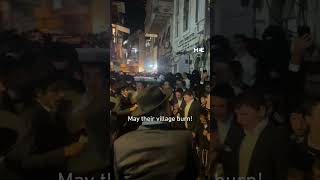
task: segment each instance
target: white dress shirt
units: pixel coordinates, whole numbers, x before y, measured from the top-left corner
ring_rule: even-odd
[[[251,86],[255,83],[256,69],[256,64],[257,60],[248,53],[247,54],[241,57],[236,58],[235,60],[240,62],[242,66],[243,70],[243,74],[242,81],[247,85]]]

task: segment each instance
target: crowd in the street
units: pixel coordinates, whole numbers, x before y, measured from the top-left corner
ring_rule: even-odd
[[[111,73],[110,99],[112,132],[113,136],[114,163],[115,175],[120,179],[160,179],[164,178],[173,179],[213,179],[233,179],[246,178],[268,180],[305,179],[319,179],[320,125],[320,109],[319,69],[320,65],[319,52],[310,34],[301,34],[290,41],[283,28],[276,26],[271,26],[265,29],[262,39],[254,39],[238,34],[229,39],[219,35],[212,37],[211,42],[212,73],[210,78],[206,71],[201,72],[194,70],[192,74],[184,73],[161,73],[153,74],[154,82],[144,82],[142,78],[135,78],[135,74],[117,73]],[[192,121],[170,121],[160,122],[156,120],[151,121],[140,118],[149,116],[181,117],[186,119],[192,117]]]
[[[63,42],[53,42],[50,34],[33,31],[22,33],[18,33],[14,31],[5,31],[0,33],[0,128],[1,136],[0,173],[1,179],[16,180],[59,179],[59,173],[65,176],[67,172],[83,175],[89,173],[94,173],[104,168],[103,164],[107,161],[106,154],[107,137],[104,101],[105,95],[102,80],[105,75],[95,70],[91,71],[96,66],[83,64],[79,62],[77,50],[71,45]],[[104,58],[99,64],[105,64]],[[95,62],[98,66],[99,62]]]
[[[190,165],[195,167],[185,172],[185,174],[180,174],[181,177],[189,178],[194,177],[201,173],[201,177],[205,177],[208,173],[209,134],[210,114],[210,81],[208,72],[194,70],[192,74],[184,73],[157,73],[149,76],[151,80],[144,79],[142,73],[129,75],[125,73],[119,73],[113,72],[111,75],[111,84],[110,88],[111,98],[111,110],[112,116],[111,123],[113,131],[115,160],[116,166],[116,174],[120,175],[119,179],[129,176],[133,173],[141,173],[141,179],[154,178],[162,178],[161,173],[157,175],[156,171],[153,172],[148,168],[157,160],[153,158],[159,156],[163,153],[168,155],[163,156],[162,160],[168,163],[168,168],[176,168],[178,171],[184,164],[175,164],[174,160],[177,154],[169,151],[175,148],[170,145],[170,143],[176,144],[175,147],[181,145],[176,153],[183,153],[188,150],[187,155],[193,150],[197,155],[197,159],[193,159],[191,155],[189,161],[195,161]],[[143,153],[155,154],[148,160],[152,164],[138,164],[142,160],[135,159],[143,156]],[[146,121],[134,122],[130,120],[130,116],[139,117],[154,117],[153,121]],[[153,145],[155,146],[148,152],[141,152],[141,154],[130,154],[133,149],[145,150]],[[147,129],[151,127],[160,130],[159,134],[152,135],[153,130]],[[180,171],[174,172],[174,169],[168,176],[174,177],[179,175]],[[171,119],[160,121],[155,118],[160,117]],[[139,146],[133,142],[140,141],[145,144]],[[182,151],[181,148],[186,147],[188,140],[191,145]],[[157,168],[162,168],[160,164],[154,164]],[[165,173],[169,170],[164,168],[161,172]],[[195,172],[196,167],[199,167],[199,173]],[[161,140],[161,136],[167,136],[169,137]],[[125,179],[134,179],[134,174],[130,177]],[[171,131],[160,131],[167,128]],[[189,117],[189,121],[181,121]],[[149,141],[155,141],[149,145]],[[148,128],[141,131],[141,128]],[[140,165],[145,167],[140,169]],[[136,169],[131,172],[131,168]],[[133,161],[129,160],[134,157]],[[150,134],[146,133],[150,130]],[[174,163],[177,167],[173,167]],[[143,133],[138,136],[139,133]]]
[[[210,133],[211,137],[210,148],[210,167],[211,177],[250,177],[275,180],[294,179],[319,179],[319,138],[320,118],[319,114],[320,100],[320,91],[319,86],[320,64],[319,53],[309,33],[302,34],[289,41],[284,30],[276,25],[266,28],[261,39],[252,39],[240,34],[234,35],[231,39],[221,36],[216,36],[212,38],[211,46],[213,54],[215,79],[212,94],[213,117],[215,124],[212,124]]]

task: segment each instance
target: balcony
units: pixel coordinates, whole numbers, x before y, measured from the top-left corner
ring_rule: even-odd
[[[161,32],[162,28],[165,27],[166,24],[173,12],[174,5],[173,0],[149,0],[147,1],[146,10],[145,30],[146,33],[155,34],[157,34]]]

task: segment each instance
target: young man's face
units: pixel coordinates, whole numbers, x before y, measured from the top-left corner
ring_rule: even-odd
[[[207,124],[206,116],[201,114],[200,116],[200,120],[202,124]]]
[[[129,91],[127,89],[123,89],[121,92],[124,97],[128,97],[129,95]]]
[[[183,88],[183,84],[182,81],[176,81],[176,87],[179,88]]]
[[[193,96],[188,95],[184,95],[184,99],[186,103],[188,103],[192,101],[193,100]]]
[[[177,99],[180,100],[182,99],[182,95],[181,92],[176,92],[175,94]]]
[[[258,109],[258,110],[248,105],[241,105],[238,107],[236,107],[235,111],[237,116],[237,120],[240,125],[244,128],[252,128],[256,126],[264,117],[266,112],[266,108],[262,106]]]
[[[291,113],[290,118],[290,122],[292,129],[295,135],[296,134],[298,136],[304,136],[306,133],[307,129],[307,125],[303,116],[303,114],[299,113]]]
[[[170,88],[170,84],[167,80],[166,82],[164,82],[163,88]]]
[[[136,85],[137,91],[139,91],[139,92],[143,90],[144,89],[144,85],[140,82],[139,81]]]
[[[38,100],[46,106],[50,108],[51,109],[56,109],[63,98],[64,97],[64,93],[63,90],[53,90],[49,87],[44,93],[38,94]]]
[[[223,98],[215,96],[214,96],[212,100],[213,102],[214,114],[213,112],[214,116],[214,119],[218,121],[223,121],[229,116],[231,112],[229,112],[227,100]]]

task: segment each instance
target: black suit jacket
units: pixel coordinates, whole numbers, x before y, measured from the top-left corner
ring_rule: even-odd
[[[194,100],[191,105],[188,113],[187,117],[192,117],[192,121],[188,121],[188,130],[191,130],[193,132],[197,132],[199,131],[200,123],[200,105],[198,101]],[[180,111],[181,117],[185,117],[185,108],[181,109]],[[183,121],[182,123],[184,124],[185,122]]]
[[[181,109],[184,109],[186,105],[186,103],[183,99],[182,102],[180,106]],[[177,98],[174,98],[171,103],[173,105],[177,104],[178,102]]]
[[[45,110],[40,104],[36,103],[27,111],[23,114],[23,118],[25,122],[29,125],[28,133],[24,139],[24,141],[19,144],[19,148],[15,151],[24,152],[19,156],[20,165],[26,174],[23,176],[27,176],[32,179],[54,179],[59,178],[57,172],[63,172],[66,168],[64,153],[64,146],[70,144],[72,138],[67,129],[63,120],[64,119],[58,119],[52,114]]]
[[[286,180],[287,178],[288,160],[287,156],[288,152],[288,134],[287,130],[282,128],[273,126],[269,123],[265,129],[261,133],[256,143],[250,162],[247,175],[249,177],[254,177],[258,180],[261,175],[261,180]],[[239,155],[241,142],[243,139],[242,137],[240,141],[235,149],[224,149],[224,157],[231,157],[225,160],[230,166],[224,167],[225,175],[227,177],[239,177]]]
[[[235,166],[234,165],[234,159],[237,159],[238,155],[235,153],[230,153],[235,150],[236,150],[240,147],[241,141],[244,136],[244,132],[242,128],[234,121],[236,120],[232,120],[230,128],[228,132],[224,143],[223,144],[223,148],[221,152],[219,160],[222,164],[224,169],[224,173],[229,176],[237,176],[236,172],[238,171],[237,167]]]

